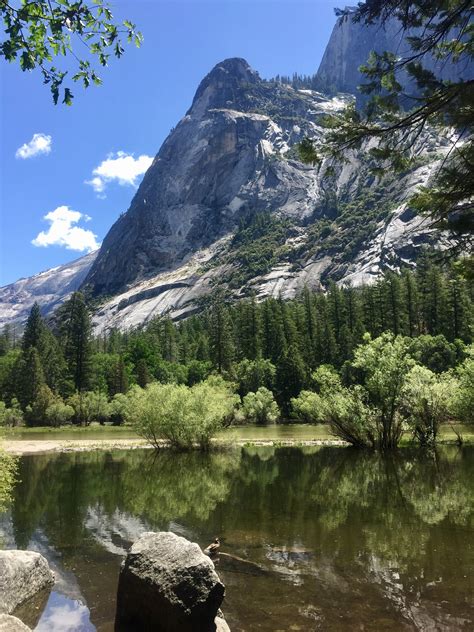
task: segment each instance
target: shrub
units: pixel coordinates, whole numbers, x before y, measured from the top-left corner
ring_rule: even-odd
[[[407,377],[402,394],[403,401],[402,408],[408,423],[421,445],[428,446],[435,445],[440,424],[448,419],[450,392],[454,391],[456,385],[454,380],[439,376],[423,366],[417,365],[411,369]]]
[[[130,409],[129,418],[138,433],[157,449],[162,439],[168,440],[175,447],[181,449],[190,449],[196,444],[202,449],[208,449],[212,438],[223,425],[226,417],[231,415],[237,399],[222,380],[208,380],[190,387],[184,385],[152,383],[144,389],[136,388],[130,392]]]
[[[363,388],[359,386],[348,388],[341,388],[332,392],[327,391],[321,398],[322,405],[321,418],[329,424],[332,434],[348,442],[357,447],[368,447],[373,448],[378,445],[377,421],[373,409],[367,405],[365,398],[366,394]]]
[[[402,418],[399,412],[403,387],[408,373],[414,364],[414,360],[408,355],[408,341],[401,336],[395,336],[390,333],[385,333],[372,340],[369,334],[364,335],[365,343],[355,348],[353,367],[361,370],[363,376],[362,383],[375,423],[376,442],[378,447],[382,449],[393,448],[397,446],[402,434]]]
[[[302,422],[311,423],[317,423],[324,420],[322,418],[323,407],[321,398],[319,394],[311,391],[301,391],[298,397],[291,399],[291,403],[292,417]]]
[[[61,398],[58,397],[48,406],[45,412],[45,421],[48,425],[56,427],[70,422],[73,417],[75,412],[73,407],[63,402]]]
[[[260,387],[256,392],[249,392],[243,399],[242,411],[246,420],[260,424],[274,423],[279,418],[280,412],[277,404],[271,391],[264,387]]]
[[[3,512],[7,507],[11,499],[11,494],[13,486],[15,482],[17,469],[17,459],[0,448],[0,512]]]
[[[46,420],[46,412],[49,406],[53,404],[55,400],[55,397],[50,389],[46,384],[42,384],[38,388],[36,396],[32,404],[27,406],[25,410],[25,419],[28,426],[36,426],[44,424]]]
[[[13,427],[22,425],[24,420],[22,411],[18,401],[13,397],[10,408],[9,406],[8,408],[4,402],[0,401],[0,426]]]
[[[458,380],[458,388],[451,395],[451,410],[456,419],[465,423],[474,423],[474,344],[467,349],[468,356],[464,361],[457,369],[455,373]]]
[[[110,418],[111,411],[107,396],[103,393],[93,391],[75,392],[69,399],[67,403],[74,409],[74,421],[83,425],[88,425],[93,421],[98,421],[102,423]]]

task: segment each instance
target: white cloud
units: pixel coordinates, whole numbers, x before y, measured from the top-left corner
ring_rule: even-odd
[[[80,220],[89,221],[90,217],[77,211],[71,209],[67,206],[61,206],[46,214],[43,219],[51,223],[47,231],[41,231],[31,243],[35,246],[40,247],[46,247],[54,245],[62,246],[68,249],[83,252],[90,252],[97,249],[100,245],[97,241],[97,237],[91,230],[87,230],[76,225]]]
[[[92,179],[85,182],[93,188],[96,193],[102,194],[109,182],[116,181],[121,185],[137,186],[137,179],[146,172],[154,159],[150,156],[144,155],[134,158],[133,154],[128,154],[120,150],[115,154],[110,154],[92,171]]]
[[[51,153],[52,137],[41,133],[35,133],[30,141],[18,148],[15,154],[16,158],[26,159],[43,154],[47,154]]]

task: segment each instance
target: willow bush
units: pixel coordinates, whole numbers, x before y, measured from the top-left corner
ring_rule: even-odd
[[[184,385],[153,383],[143,389],[136,387],[130,392],[130,405],[128,411],[128,418],[139,435],[143,437],[155,448],[159,448],[161,440],[166,440],[175,448],[188,450],[196,446],[204,450],[208,450],[212,438],[223,426],[227,417],[231,415],[239,398],[233,394],[231,388],[221,379],[212,379],[189,387]]]

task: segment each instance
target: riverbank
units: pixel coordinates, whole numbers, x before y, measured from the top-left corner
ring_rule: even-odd
[[[102,426],[94,424],[88,427],[36,428],[19,428],[9,429],[4,436],[3,447],[7,452],[18,455],[34,454],[54,452],[79,452],[97,450],[151,449],[150,446],[127,426]],[[257,426],[244,426],[228,428],[219,433],[213,443],[220,447],[251,445],[258,446],[342,446],[348,445],[331,435],[328,427],[324,425],[288,424],[287,425]],[[457,438],[451,426],[447,425],[440,429],[440,444],[454,444]],[[466,444],[474,444],[474,428],[466,426],[455,426],[461,433]],[[402,440],[402,445],[410,445],[412,436],[407,434]],[[168,443],[164,440],[161,444],[163,448],[168,447]]]

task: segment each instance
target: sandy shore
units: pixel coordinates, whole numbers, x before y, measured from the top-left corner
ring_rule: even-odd
[[[20,439],[18,440],[5,440],[2,447],[9,453],[20,455],[45,453],[54,452],[63,452],[97,450],[132,449],[149,447],[144,440],[138,439],[88,439],[66,440],[53,439],[37,440]]]
[[[141,439],[81,439],[75,440],[61,440],[57,439],[33,440],[24,439],[14,440],[7,440],[3,442],[3,448],[11,454],[22,455],[58,452],[78,452],[96,450],[151,449],[151,446]],[[341,446],[346,445],[343,441],[333,440],[267,440],[257,439],[255,440],[240,440],[229,442],[218,440],[214,441],[217,445],[228,446],[234,445],[239,446],[249,445],[256,446],[303,446],[307,447],[316,446]],[[167,442],[163,441],[162,448],[168,447]]]

